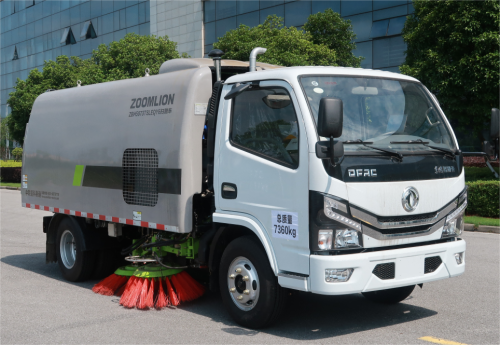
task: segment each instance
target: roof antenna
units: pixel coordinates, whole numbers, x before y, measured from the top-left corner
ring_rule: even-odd
[[[208,56],[212,58],[214,62],[214,65],[216,73],[216,79],[217,81],[221,81],[221,56],[225,54],[224,52],[219,49],[214,49],[209,52]]]
[[[81,81],[79,80],[77,80],[77,87],[81,87]]]
[[[150,72],[149,68],[146,68],[145,71],[145,76],[143,77],[149,77],[150,76],[149,72]]]

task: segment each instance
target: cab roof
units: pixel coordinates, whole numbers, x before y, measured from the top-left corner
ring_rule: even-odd
[[[226,84],[246,82],[256,80],[272,80],[270,79],[286,80],[290,81],[295,80],[300,76],[311,75],[335,75],[344,76],[367,77],[374,77],[419,82],[418,80],[412,77],[401,74],[379,70],[365,69],[360,68],[344,67],[314,66],[298,66],[294,67],[288,67],[250,72],[233,76],[226,80]]]

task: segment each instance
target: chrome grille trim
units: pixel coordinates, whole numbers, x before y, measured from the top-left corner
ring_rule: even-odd
[[[381,222],[378,220],[378,216],[370,214],[360,209],[353,205],[352,204],[350,208],[351,214],[354,218],[361,220],[361,221],[374,227],[380,229],[403,228],[429,224],[430,225],[434,224],[439,218],[444,217],[452,211],[457,207],[456,203],[456,199],[455,199],[439,211],[438,209],[435,216],[431,218],[424,219],[411,221],[393,222]]]

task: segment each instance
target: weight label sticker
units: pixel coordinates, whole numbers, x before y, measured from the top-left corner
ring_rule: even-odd
[[[277,211],[272,210],[272,236],[278,238],[282,238],[290,240],[299,240],[298,231],[298,213],[295,212]]]
[[[140,211],[133,211],[133,220],[136,221],[141,221],[142,216],[142,212]]]
[[[195,115],[206,115],[208,104],[209,103],[195,103]]]

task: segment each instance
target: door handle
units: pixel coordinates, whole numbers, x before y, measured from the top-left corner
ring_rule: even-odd
[[[228,183],[224,182],[221,187],[221,194],[222,198],[227,199],[236,199],[237,195],[237,187],[236,185],[232,183]]]

